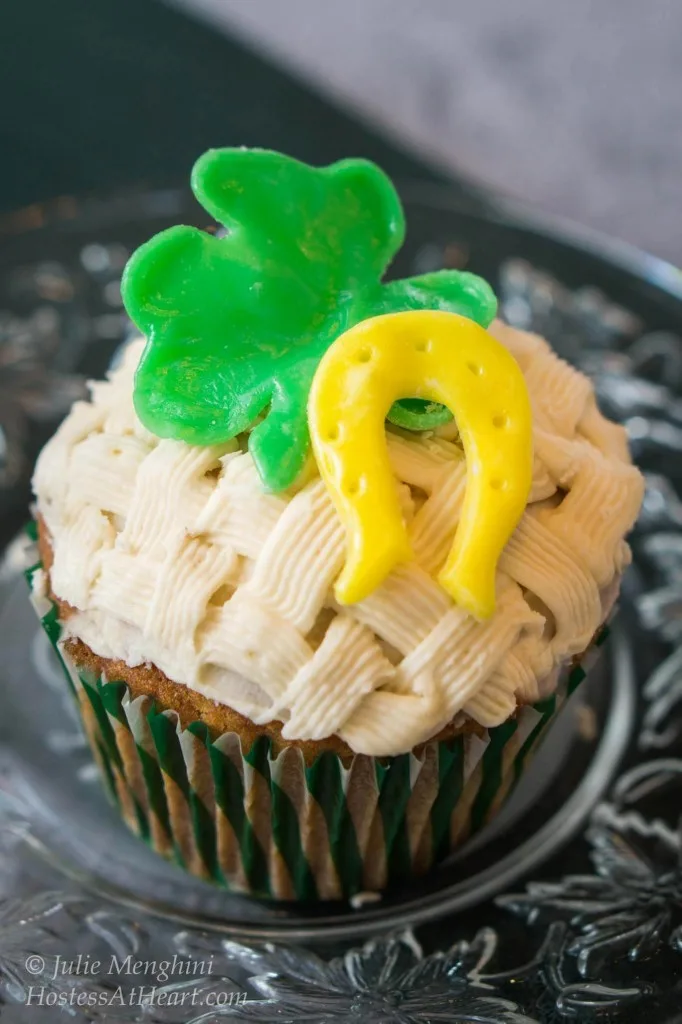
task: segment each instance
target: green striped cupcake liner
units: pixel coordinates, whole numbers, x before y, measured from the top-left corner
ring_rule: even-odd
[[[175,713],[157,708],[151,697],[132,697],[125,683],[95,677],[74,665],[63,645],[56,606],[42,594],[44,574],[38,562],[27,573],[38,615],[62,665],[82,715],[85,731],[108,792],[130,828],[158,852],[195,875],[235,891],[271,899],[304,901],[346,899],[357,893],[379,891],[424,872],[455,850],[492,820],[524,772],[540,740],[565,701],[585,677],[589,663],[606,637],[605,628],[581,659],[564,672],[556,692],[545,701],[521,708],[514,718],[479,735],[464,735],[445,741],[430,741],[413,752],[385,759],[357,754],[349,761],[327,751],[309,765],[294,746],[275,754],[265,736],[244,751],[239,735],[230,732],[213,739],[204,723],[196,722],[183,729]]]

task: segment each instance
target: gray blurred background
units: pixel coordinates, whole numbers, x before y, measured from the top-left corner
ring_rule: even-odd
[[[682,0],[425,0],[174,0],[275,57],[290,70],[343,103],[377,127],[445,167],[463,172],[551,212],[569,217],[639,245],[682,266]]]

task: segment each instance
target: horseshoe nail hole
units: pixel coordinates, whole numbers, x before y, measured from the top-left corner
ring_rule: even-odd
[[[428,340],[421,340],[415,343],[415,351],[419,353],[428,353],[431,349],[431,342]]]
[[[479,376],[483,374],[483,368],[479,365],[473,362],[468,362],[467,367],[472,374]]]
[[[122,453],[122,449],[117,447],[111,449],[111,455],[114,456],[120,456]]]
[[[504,490],[507,486],[506,481],[498,478],[493,478],[490,482],[491,489],[498,491]]]
[[[334,442],[338,440],[340,436],[340,430],[337,424],[329,427],[326,433],[326,439],[330,442]]]
[[[367,363],[371,361],[372,357],[372,350],[368,348],[361,348],[357,353],[356,358],[358,363]]]
[[[509,425],[509,416],[505,413],[494,415],[492,420],[493,426],[498,429],[503,429]]]
[[[348,497],[354,497],[362,493],[364,489],[364,477],[360,477],[359,479],[351,480],[346,483],[344,487],[344,491]]]

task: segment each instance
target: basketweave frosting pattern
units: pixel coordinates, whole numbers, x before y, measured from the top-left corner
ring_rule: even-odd
[[[294,490],[276,496],[264,492],[242,437],[221,446],[195,447],[150,435],[134,414],[131,385],[143,342],[134,342],[107,381],[92,384],[92,402],[77,404],[41,454],[33,481],[39,509],[51,534],[54,556],[51,579],[53,591],[75,609],[66,627],[103,657],[121,658],[131,665],[155,663],[168,677],[232,707],[259,724],[281,719],[284,738],[321,739],[336,733],[356,751],[374,755],[402,753],[431,736],[457,715],[466,714],[488,728],[505,720],[519,704],[531,703],[550,691],[565,660],[585,649],[606,615],[630,555],[624,537],[636,518],[642,498],[642,478],[629,461],[624,431],[599,414],[590,381],[554,355],[544,340],[496,322],[490,330],[517,358],[527,382],[534,414],[534,478],[528,506],[498,565],[498,607],[491,620],[479,623],[456,606],[435,579],[452,543],[465,488],[466,464],[453,424],[427,436],[387,430],[387,442],[415,560],[398,568],[367,600],[347,608],[334,604],[332,585],[344,562],[344,530],[313,464]]]

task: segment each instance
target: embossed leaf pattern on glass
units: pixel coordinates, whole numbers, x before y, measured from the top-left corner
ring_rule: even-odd
[[[502,905],[532,922],[541,919],[562,919],[568,924],[570,937],[566,947],[567,954],[576,957],[579,974],[593,978],[598,977],[604,963],[625,956],[634,961],[650,956],[666,941],[680,949],[680,912],[682,908],[682,875],[679,864],[652,863],[637,841],[638,837],[633,829],[618,825],[596,815],[587,837],[592,846],[592,859],[596,874],[570,876],[559,881],[530,883],[526,895],[508,895],[500,901]],[[679,843],[673,854],[679,863]]]
[[[498,993],[480,977],[494,949],[490,933],[481,932],[471,943],[458,942],[448,950],[425,957],[411,933],[372,941],[327,963],[310,952],[280,947],[259,951],[234,943],[224,942],[225,952],[252,973],[250,984],[262,998],[228,1009],[226,1016],[235,1021],[307,1021],[324,1024],[360,1019],[369,1024],[426,1024],[439,1021],[457,1024],[537,1024],[536,1020],[522,1012],[518,1005]]]
[[[645,684],[644,695],[648,702],[639,739],[640,746],[645,749],[658,749],[667,747],[680,733],[680,708],[682,704],[682,533],[665,529],[644,538],[643,553],[655,570],[658,585],[640,596],[637,602],[639,613],[645,626],[673,645],[673,650],[655,669]],[[663,503],[660,484],[655,492],[659,500],[655,511],[660,516]]]
[[[21,898],[7,898],[0,905],[0,986],[6,998],[22,1003],[27,1001],[31,990],[42,990],[46,999],[55,998],[76,988],[92,992],[96,1001],[98,991],[107,991],[102,980],[70,972],[62,973],[60,959],[78,956],[72,950],[85,953],[104,949],[105,953],[123,958],[136,952],[138,945],[137,929],[124,917],[106,907],[99,907],[76,893],[40,891]]]
[[[616,780],[609,799],[596,808],[587,833],[595,873],[571,876],[555,881],[529,883],[525,893],[506,896],[497,901],[535,927],[548,926],[553,937],[541,968],[546,989],[553,994],[555,1009],[570,1017],[577,1005],[611,1007],[615,1013],[639,1002],[656,988],[646,981],[647,969],[668,950],[675,956],[682,953],[682,845],[678,811],[682,794],[682,759],[663,758],[641,763]],[[605,984],[605,976],[630,980],[630,986],[613,987]]]
[[[6,994],[15,999],[24,1000],[33,976],[26,970],[30,957],[36,957],[37,973],[45,973],[48,978],[54,972],[55,956],[41,957],[40,952],[51,929],[50,919],[63,910],[65,905],[64,896],[49,892],[40,892],[29,899],[8,899],[0,905],[0,979]],[[41,960],[45,967],[41,971]]]

